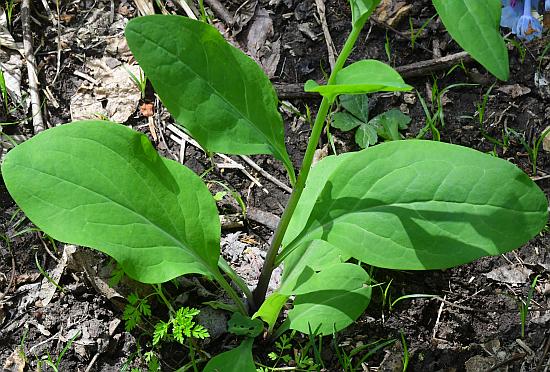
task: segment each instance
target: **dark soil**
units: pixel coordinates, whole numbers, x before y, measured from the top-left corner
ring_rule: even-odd
[[[334,338],[325,337],[321,354],[325,371],[343,370],[338,356],[379,340],[395,340],[369,357],[358,370],[401,371],[406,344],[409,371],[544,371],[550,368],[550,238],[548,228],[524,247],[501,256],[484,258],[467,265],[443,271],[409,272],[374,270],[373,276],[381,285],[373,289],[373,301],[365,314],[354,324]],[[97,287],[108,280],[112,266],[107,257],[85,249],[77,249],[77,264],[69,262],[59,282],[65,291],[57,291],[46,306],[38,295],[41,288],[49,286],[36,262],[51,274],[62,258],[63,244],[51,241],[25,218],[0,182],[0,294],[0,361],[7,371],[19,371],[20,355],[26,356],[25,370],[36,370],[38,361],[50,355],[55,359],[79,329],[80,333],[61,360],[59,371],[107,371],[147,367],[142,356],[150,342],[151,321],[127,333],[121,320],[125,300],[118,295],[108,296]],[[438,127],[442,141],[463,145],[507,159],[533,177],[546,194],[550,193],[550,152],[539,151],[536,172],[532,171],[532,160],[522,142],[532,145],[550,123],[550,87],[534,83],[536,72],[550,80],[550,57],[541,53],[550,42],[548,31],[544,38],[522,46],[526,52],[523,61],[517,48],[510,47],[511,79],[507,82],[498,82],[473,61],[465,66],[407,80],[433,109],[430,99],[434,85],[441,90],[454,84],[477,84],[451,88],[442,98],[445,125]],[[70,102],[86,79],[74,72],[91,73],[86,62],[110,54],[109,41],[121,35],[125,21],[138,15],[135,2],[129,0],[61,1],[59,30],[48,18],[41,2],[34,2],[32,25],[41,89],[48,88],[57,102],[47,99],[42,110],[49,127],[71,121]],[[258,6],[266,9],[273,21],[274,34],[268,40],[281,42],[280,57],[272,82],[283,85],[302,83],[309,79],[321,80],[329,67],[326,47],[314,0],[260,0]],[[403,18],[394,25],[399,34],[377,22],[367,25],[350,59],[376,58],[396,67],[460,51],[437,18],[431,21],[416,41],[414,50],[407,38],[409,18],[417,29],[435,13],[430,1],[393,2],[396,7],[412,5]],[[221,181],[238,191],[249,208],[280,215],[290,195],[267,180],[237,158],[233,157],[259,179],[265,192],[236,169],[213,170],[206,178]],[[305,117],[307,106],[314,114],[319,100],[296,91],[280,99],[294,106],[303,116],[284,110],[288,151],[297,169],[307,144],[310,127]],[[415,94],[381,94],[371,98],[371,117],[392,108],[399,108],[413,118],[405,136],[413,139],[426,124],[426,116]],[[238,233],[237,240],[251,252],[237,264],[247,269],[261,264],[261,258],[273,231],[258,221],[245,221],[244,226],[223,234]],[[177,302],[209,311],[200,302],[217,299],[217,288],[199,278],[188,278],[166,286],[167,293]],[[346,0],[325,0],[328,25],[336,47],[339,51],[350,29],[350,11]],[[146,99],[154,103],[159,120],[156,146],[162,155],[178,159],[179,145],[171,139],[167,125],[171,120],[148,88]],[[237,339],[216,329],[215,314],[210,329],[212,340],[195,345],[200,360],[236,345]],[[162,370],[175,370],[189,362],[189,350],[174,343],[165,345],[160,352]],[[183,162],[199,174],[211,168],[210,160],[199,150],[188,145]],[[268,156],[254,156],[254,160],[271,175],[286,182],[283,166]],[[337,152],[359,150],[350,133],[334,132]],[[523,336],[518,305],[527,299],[530,285],[537,278]],[[266,354],[274,350],[273,342],[259,340],[255,349],[255,359],[265,365],[272,365]],[[146,119],[137,108],[125,123],[153,137],[148,128]],[[124,297],[136,290],[143,296],[151,290],[127,280],[114,288]],[[16,3],[11,32],[16,41],[22,41],[20,3]],[[6,134],[32,137],[32,126],[20,124],[3,128]],[[239,209],[228,195],[218,204],[222,213],[239,213]],[[475,110],[490,89],[482,130]],[[252,20],[236,35],[230,36],[233,42],[244,47]],[[243,12],[241,1],[226,0],[221,3],[232,13]],[[0,115],[7,121],[17,121],[30,114],[16,110]],[[307,343],[307,336],[294,335],[293,350],[300,351]],[[165,307],[152,301],[154,319],[167,317]],[[166,1],[166,10],[184,15],[175,1]],[[217,28],[230,31],[240,28],[215,21]],[[402,299],[389,306],[402,295],[435,295]],[[507,87],[517,84],[519,94],[507,92]],[[491,275],[496,270],[507,270],[503,278]],[[353,357],[353,366],[371,347]],[[47,1],[56,19],[55,2]],[[327,136],[323,136],[321,147],[327,147]],[[249,271],[247,279],[254,280],[256,274]],[[92,271],[83,270],[83,259]],[[57,66],[58,47],[62,58]],[[213,184],[213,192],[223,190]]]

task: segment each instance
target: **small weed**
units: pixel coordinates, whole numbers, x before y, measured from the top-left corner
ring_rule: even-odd
[[[144,99],[145,97],[145,93],[147,81],[147,79],[141,69],[139,69],[139,77],[138,77],[125,65],[123,65],[124,69],[126,70],[135,86],[138,88],[141,94],[141,98]]]
[[[386,56],[389,64],[390,63],[391,65],[391,45],[390,40],[388,35],[388,31],[386,31],[385,38],[385,44],[384,44]]]
[[[519,55],[520,59],[519,59],[521,64],[523,64],[525,60],[527,51],[527,48],[519,41],[515,39],[510,39],[506,38],[505,40],[518,50]]]
[[[343,371],[347,372],[351,372],[363,370],[362,364],[369,360],[371,357],[384,348],[393,344],[397,341],[396,339],[380,340],[355,347],[349,354],[345,352],[345,350],[338,345],[335,335],[333,338],[333,346],[338,358],[339,364]],[[359,355],[365,351],[367,352],[359,357]]]
[[[151,294],[141,299],[137,293],[133,292],[127,298],[129,303],[125,307],[122,317],[125,322],[125,330],[129,332],[136,328],[137,325],[142,323],[143,319],[151,316],[151,309],[147,299],[155,294]]]
[[[455,88],[467,86],[477,86],[477,84],[462,83],[456,84],[452,84],[440,90],[439,88],[437,79],[434,79],[431,91],[431,111],[426,102],[417,90],[417,95],[424,111],[426,118],[426,124],[424,128],[420,130],[419,134],[416,137],[420,139],[424,137],[428,131],[430,131],[434,140],[439,141],[441,139],[438,127],[445,127],[445,119],[443,106],[443,98],[446,93]]]
[[[403,370],[404,372],[407,370],[409,362],[409,356],[408,347],[405,338],[404,334],[401,330],[400,335],[401,333],[401,339],[403,350],[403,356],[402,360],[403,366]]]
[[[81,331],[78,331],[67,343],[60,353],[56,360],[54,360],[48,352],[44,360],[38,360],[38,364],[37,368],[39,372],[44,364],[48,366],[55,372],[59,372],[59,366],[65,354],[71,347],[76,338],[80,336]]]
[[[40,264],[38,258],[38,252],[35,252],[35,263],[40,273],[52,284],[63,293],[65,292],[64,288],[61,286],[50,277],[49,275],[43,268]]]
[[[411,48],[414,50],[417,38],[434,18],[438,15],[434,13],[434,15],[424,22],[421,26],[416,32],[414,29],[413,20],[410,16],[409,19],[410,34],[411,42]]]
[[[344,95],[340,97],[340,104],[346,111],[337,112],[332,115],[332,121],[331,126],[344,131],[349,131],[356,128],[355,139],[356,143],[362,148],[366,148],[375,144],[379,141],[379,137],[387,141],[395,141],[403,138],[399,131],[408,128],[411,118],[397,109],[392,109],[381,114],[369,120],[368,94],[362,95]]]
[[[527,297],[525,301],[522,300],[518,301],[518,305],[520,314],[521,330],[521,338],[525,338],[525,326],[529,309],[533,295],[538,279],[541,275],[537,275],[534,279],[529,289]]]
[[[15,0],[5,0],[4,2],[5,6],[4,7],[6,15],[8,28],[11,29],[12,27],[13,15],[13,11],[15,7]]]
[[[275,351],[268,354],[268,358],[273,362],[273,366],[268,366],[257,363],[261,367],[257,368],[257,372],[266,372],[287,370],[290,367],[280,367],[281,364],[292,365],[292,370],[309,371],[316,371],[320,369],[320,367],[309,355],[310,350],[314,347],[315,341],[311,342],[311,334],[309,342],[305,345],[298,345],[298,347],[293,347],[292,342],[296,333],[295,331],[292,331],[290,335],[284,334],[275,342]],[[316,338],[313,335],[313,340]]]

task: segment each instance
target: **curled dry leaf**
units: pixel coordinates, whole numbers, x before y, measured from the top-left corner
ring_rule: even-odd
[[[497,90],[501,92],[511,96],[512,98],[516,98],[527,94],[531,92],[531,89],[527,87],[522,86],[518,84],[514,84],[510,85],[506,85],[498,88]]]
[[[494,280],[498,282],[512,284],[521,284],[529,282],[529,276],[534,272],[524,266],[516,265],[507,265],[505,266],[501,266],[484,275],[488,278]]]

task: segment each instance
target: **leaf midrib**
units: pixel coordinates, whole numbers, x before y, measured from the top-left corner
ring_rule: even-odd
[[[542,212],[538,211],[519,211],[511,208],[507,208],[500,206],[496,206],[488,204],[481,204],[460,202],[442,201],[430,199],[425,201],[417,201],[409,203],[397,203],[378,205],[371,207],[359,209],[355,209],[347,213],[343,213],[340,215],[333,218],[329,221],[324,222],[312,229],[308,229],[308,232],[302,236],[299,236],[287,246],[287,249],[292,249],[292,247],[297,246],[302,243],[312,240],[314,240],[309,237],[319,230],[324,230],[329,225],[335,224],[341,219],[353,214],[358,214],[369,213],[380,210],[384,212],[382,209],[396,207],[408,207],[414,204],[423,204],[431,202],[455,204],[458,204],[466,206],[479,207],[489,207],[507,210],[513,212],[519,213],[538,214]],[[412,208],[405,208],[411,211],[416,211]],[[360,225],[354,224],[364,230]],[[325,213],[322,217],[326,217]]]
[[[47,176],[49,176],[58,180],[72,185],[85,190],[102,198],[109,203],[113,203],[130,212],[139,218],[150,224],[152,226],[175,243],[175,246],[179,247],[187,253],[190,253],[194,257],[206,268],[212,273],[214,272],[208,263],[200,256],[195,253],[194,250],[188,247],[177,238],[149,219],[131,208],[100,193],[94,190],[58,176],[38,169],[15,163],[15,167],[20,167]],[[47,203],[59,209],[60,207],[50,202]]]
[[[259,133],[261,137],[263,137],[279,159],[281,160],[285,159],[282,152],[274,145],[268,135],[258,128],[253,121],[230,102],[214,87],[210,83],[210,82],[192,69],[182,60],[175,54],[166,48],[158,44],[152,39],[137,31],[129,30],[155,46],[155,47],[163,50],[171,56],[173,57],[176,62],[181,64],[188,71],[192,72],[195,77],[200,79],[204,83],[219,97],[222,99],[231,110],[235,112],[247,122],[248,122],[249,126],[254,129],[256,133]],[[245,98],[247,106],[249,101]],[[243,80],[244,85],[246,85]],[[207,56],[206,51],[205,54]]]

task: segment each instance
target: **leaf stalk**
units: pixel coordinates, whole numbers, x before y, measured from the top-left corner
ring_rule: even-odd
[[[308,143],[297,181],[294,188],[287,205],[282,215],[278,226],[273,237],[264,262],[257,286],[253,292],[253,301],[249,304],[251,309],[256,310],[261,306],[265,299],[268,286],[272,273],[275,267],[275,262],[282,242],[293,214],[304,189],[311,168],[314,155],[316,149],[330,108],[336,97],[336,96],[323,97]],[[347,39],[331,73],[327,85],[334,84],[338,73],[343,67],[345,63],[352,51],[362,29],[367,19],[353,26],[350,34]]]

